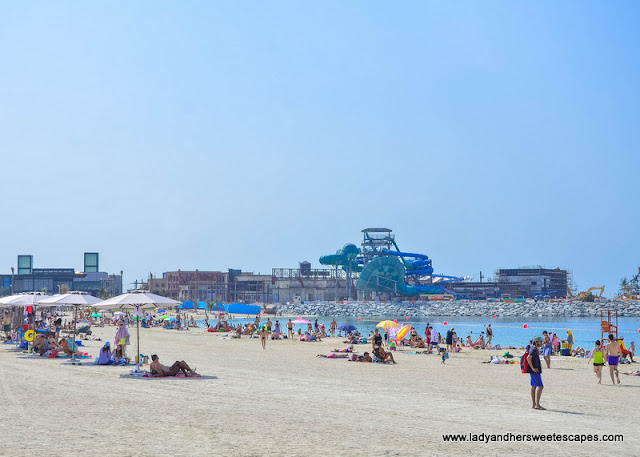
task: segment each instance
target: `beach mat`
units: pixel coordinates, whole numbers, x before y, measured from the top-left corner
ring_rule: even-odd
[[[121,374],[119,378],[130,379],[157,380],[177,380],[194,379],[207,380],[218,379],[218,376],[207,376],[203,375],[197,376],[192,376],[188,377],[183,375],[181,376],[177,376],[169,377],[171,376],[161,377],[147,376],[143,376],[139,374]]]

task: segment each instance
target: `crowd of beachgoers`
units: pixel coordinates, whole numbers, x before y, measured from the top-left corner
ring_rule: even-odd
[[[229,322],[222,313],[212,315],[211,322],[206,314],[202,327],[194,316],[186,313],[169,314],[164,309],[146,310],[138,316],[128,310],[103,313],[87,310],[78,311],[67,316],[64,312],[49,309],[40,311],[39,315],[27,314],[24,318],[24,325],[12,331],[10,311],[5,312],[4,327],[6,340],[43,357],[92,358],[84,349],[83,340],[92,339],[92,327],[115,327],[113,343],[106,341],[95,359],[96,364],[128,365],[132,362],[127,350],[131,342],[128,327],[135,326],[181,331],[198,330],[213,333],[220,333],[231,339],[247,337],[259,339],[262,347],[266,349],[268,340],[286,340],[304,342],[319,342],[326,338],[336,338],[348,347],[335,348],[328,354],[317,354],[321,358],[338,358],[358,362],[377,362],[395,364],[394,352],[401,351],[411,354],[438,354],[445,365],[450,355],[467,350],[507,350],[503,355],[491,355],[489,361],[482,363],[503,364],[514,364],[518,355],[511,354],[508,350],[525,349],[527,354],[535,339],[531,340],[527,347],[503,346],[494,343],[494,331],[490,325],[474,339],[471,335],[459,336],[453,326],[449,327],[444,336],[437,330],[435,325],[427,323],[422,334],[414,325],[401,326],[395,321],[381,321],[375,330],[363,336],[354,325],[339,325],[334,317],[328,327],[321,323],[299,318],[281,322],[268,316],[256,316],[253,321],[234,325]],[[561,355],[585,358],[589,361],[595,358],[599,367],[604,365],[599,354],[602,350],[598,341],[592,350],[573,345],[574,335],[569,329],[564,340],[554,332],[544,332],[539,336],[541,343],[541,352],[549,368],[551,355]],[[184,361],[179,361],[171,368],[156,364],[155,373],[183,373],[187,375],[195,373]],[[635,354],[635,342],[627,348],[622,337],[615,343],[620,345],[620,363],[631,363]],[[148,356],[141,355],[143,365],[149,363]],[[370,350],[357,350],[366,346],[371,345]]]

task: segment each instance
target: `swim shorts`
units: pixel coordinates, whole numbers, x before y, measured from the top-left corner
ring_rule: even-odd
[[[608,356],[608,364],[611,366],[617,366],[619,361],[619,357],[617,356]]]
[[[596,366],[604,366],[604,363],[595,363],[595,361],[593,365]]]
[[[11,328],[12,327],[8,324],[9,325],[4,325],[3,330],[5,332],[10,332]]]
[[[541,375],[540,373],[530,373],[531,379],[531,386],[536,387],[544,387],[542,382]]]

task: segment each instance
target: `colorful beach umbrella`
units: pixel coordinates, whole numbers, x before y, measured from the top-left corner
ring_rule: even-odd
[[[389,320],[384,320],[386,321],[382,321],[375,326],[379,328],[383,328],[386,330],[388,330],[390,328],[398,328],[399,326],[396,322]]]
[[[100,314],[98,313],[95,313],[91,314],[91,317],[104,317]]]
[[[297,319],[292,321],[292,323],[297,324],[307,324],[311,323],[310,321],[305,319],[299,318]]]
[[[339,332],[340,331],[351,332],[358,329],[353,325],[349,324],[344,324],[338,327]]]

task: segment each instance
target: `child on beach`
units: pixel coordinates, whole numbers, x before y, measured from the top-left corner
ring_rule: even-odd
[[[443,348],[440,348],[441,357],[442,361],[441,363],[444,365],[447,357],[447,350],[444,346]]]

